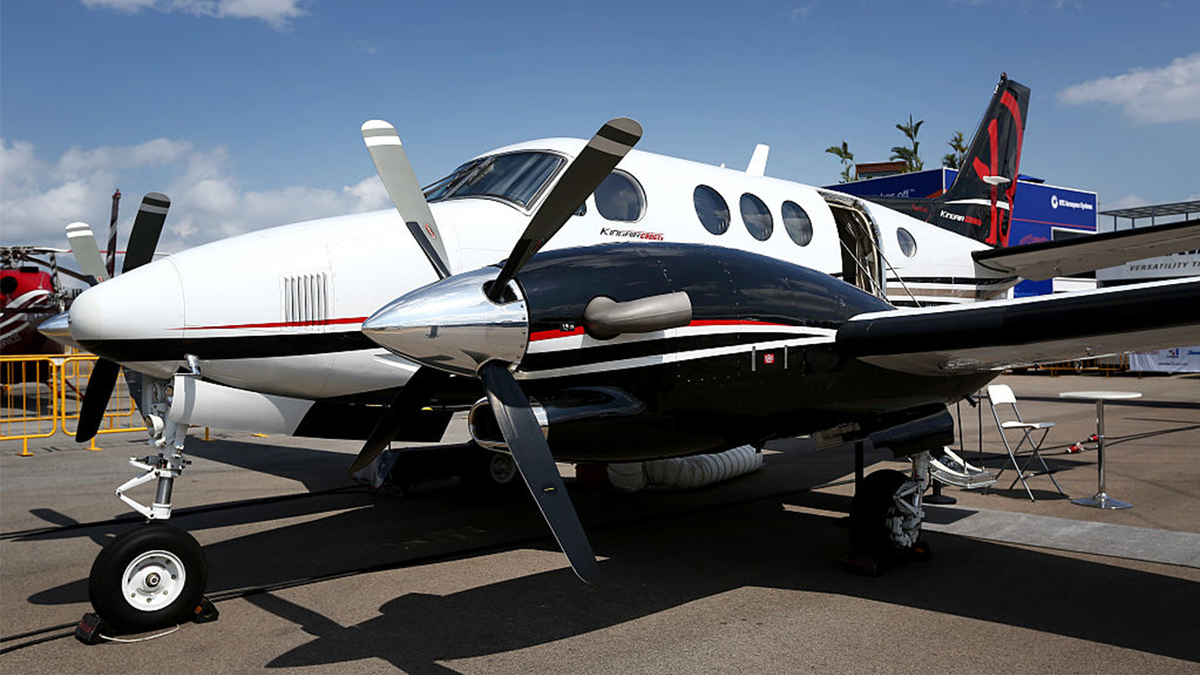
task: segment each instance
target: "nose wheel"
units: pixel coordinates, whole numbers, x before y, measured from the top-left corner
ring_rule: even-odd
[[[132,633],[173,625],[191,620],[200,601],[207,577],[207,564],[202,548],[192,536],[177,528],[156,522],[122,534],[104,548],[94,562],[89,577],[89,598],[97,613],[119,632]]]

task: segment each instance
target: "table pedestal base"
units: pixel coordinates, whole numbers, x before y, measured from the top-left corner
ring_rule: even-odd
[[[1091,497],[1071,500],[1073,504],[1090,507],[1104,509],[1121,509],[1132,508],[1132,504],[1115,499],[1103,492],[1099,492]]]

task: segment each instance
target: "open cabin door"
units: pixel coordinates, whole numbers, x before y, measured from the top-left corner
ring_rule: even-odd
[[[838,232],[842,263],[840,274],[834,275],[875,296],[886,299],[883,280],[883,267],[877,227],[867,211],[858,200],[850,196],[826,191],[820,191],[832,212]]]

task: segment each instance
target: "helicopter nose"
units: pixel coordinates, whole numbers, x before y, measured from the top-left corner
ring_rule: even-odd
[[[179,273],[172,261],[165,259],[143,266],[86,290],[73,302],[69,312],[69,326],[71,335],[83,348],[105,357],[113,341],[150,340],[160,338],[182,338],[184,323],[184,295]]]

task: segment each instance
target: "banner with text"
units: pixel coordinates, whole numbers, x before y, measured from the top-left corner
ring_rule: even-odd
[[[1150,352],[1129,354],[1129,371],[1140,372],[1195,373],[1200,373],[1200,347],[1181,347]]]

